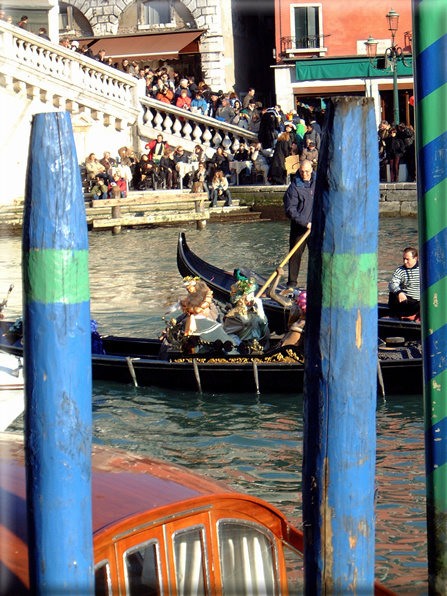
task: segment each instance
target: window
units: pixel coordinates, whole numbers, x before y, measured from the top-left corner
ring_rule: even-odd
[[[111,585],[110,573],[110,569],[109,562],[105,560],[95,565],[95,596],[111,596],[112,592]]]
[[[160,584],[160,572],[159,549],[158,541],[152,540],[131,548],[124,555],[125,561],[127,592],[130,596],[161,596],[162,592]]]
[[[209,593],[207,578],[205,572],[206,556],[204,534],[204,530],[203,526],[199,526],[177,531],[173,535],[176,580],[177,584],[177,592],[178,596],[204,596]]]
[[[225,596],[250,596],[255,594],[265,596],[276,596],[279,592],[279,587],[277,581],[277,564],[276,545],[274,537],[268,530],[250,522],[242,522],[234,520],[219,520],[218,525],[218,532],[219,552],[222,582],[222,591]]]
[[[323,46],[322,23],[322,8],[321,4],[293,4],[291,7],[291,13],[292,36],[295,40],[294,48],[298,49],[318,49]]]
[[[147,25],[154,25],[167,24],[171,22],[170,0],[150,0],[143,2],[142,9],[142,22]]]

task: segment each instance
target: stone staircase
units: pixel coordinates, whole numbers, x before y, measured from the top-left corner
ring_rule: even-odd
[[[12,205],[23,200],[28,156],[28,149],[33,115],[40,112],[66,110],[71,114],[78,161],[81,165],[89,153],[95,152],[100,158],[105,150],[117,157],[119,147],[131,146],[140,153],[149,139],[154,139],[160,131],[171,146],[182,145],[186,151],[192,151],[197,143],[201,143],[210,155],[221,142],[230,153],[237,149],[241,140],[251,141],[256,139],[256,135],[238,127],[210,118],[189,112],[141,95],[142,89],[137,79],[44,39],[0,20],[0,126],[3,142],[0,152],[0,175],[2,182],[0,205]]]

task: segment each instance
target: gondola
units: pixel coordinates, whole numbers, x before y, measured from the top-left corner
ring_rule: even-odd
[[[206,262],[196,255],[187,244],[185,234],[181,233],[178,240],[177,253],[177,263],[179,271],[182,276],[197,276],[203,279],[213,291],[214,298],[219,301],[225,303],[229,301],[230,290],[235,281],[234,273],[225,271]],[[401,336],[407,341],[421,341],[421,328],[420,323],[412,321],[404,321],[397,319],[388,318],[388,306],[383,303],[378,303],[378,336],[383,340],[391,336]],[[285,333],[288,316],[288,310],[272,299],[263,295],[264,310],[269,322],[270,330],[280,334]],[[254,277],[260,288],[264,285],[266,279],[255,272],[244,267],[236,268],[244,275],[248,277]],[[284,290],[286,286],[278,284],[278,292]]]
[[[252,393],[295,394],[303,391],[304,379],[304,364],[295,360],[296,353],[290,348],[283,348],[264,357],[254,355],[232,356],[217,352],[186,359],[181,353],[173,354],[174,360],[162,361],[157,358],[161,342],[157,339],[146,339],[110,336],[101,336],[106,355],[92,354],[92,370],[93,380],[110,381],[141,386],[154,386],[183,391],[195,391],[211,393]],[[386,394],[413,394],[422,392],[422,358],[412,357],[409,349],[401,348],[403,359],[394,359],[381,360],[380,368]],[[7,331],[12,324],[1,320],[2,334],[2,342],[0,349],[18,356],[23,356],[23,349],[20,343],[20,336],[16,334],[8,335]],[[399,358],[398,350],[379,349],[379,358],[384,355],[388,358],[391,352]]]

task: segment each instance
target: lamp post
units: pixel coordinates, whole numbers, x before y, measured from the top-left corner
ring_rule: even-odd
[[[392,45],[385,50],[385,59],[388,61],[393,73],[393,104],[394,126],[396,126],[400,123],[399,114],[398,79],[397,78],[397,68],[398,60],[401,60],[405,66],[409,66],[406,62],[402,48],[395,45],[395,35],[398,29],[399,18],[399,14],[391,8],[390,12],[385,16],[388,20],[388,27],[392,36]],[[378,43],[370,34],[370,38],[365,43],[368,59],[369,57],[372,67],[380,70],[387,70],[388,66],[385,61],[386,69],[379,69],[374,64],[374,60],[377,55],[377,47]]]

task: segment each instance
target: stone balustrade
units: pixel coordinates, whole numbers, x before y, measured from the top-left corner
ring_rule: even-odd
[[[0,82],[8,91],[26,93],[30,98],[35,97],[58,108],[67,109],[71,112],[76,112],[81,107],[86,107],[94,113],[100,112],[132,124],[136,121],[139,111],[136,95],[137,82],[135,78],[42,38],[24,30],[0,21]]]
[[[234,125],[223,122],[207,116],[200,115],[148,97],[139,97],[143,109],[140,114],[138,132],[142,144],[144,138],[149,139],[155,138],[157,134],[161,133],[169,144],[181,144],[187,151],[192,151],[195,145],[200,144],[206,148],[215,148],[222,143],[226,150],[232,153],[238,149],[241,139],[248,143],[257,140],[257,134]]]

